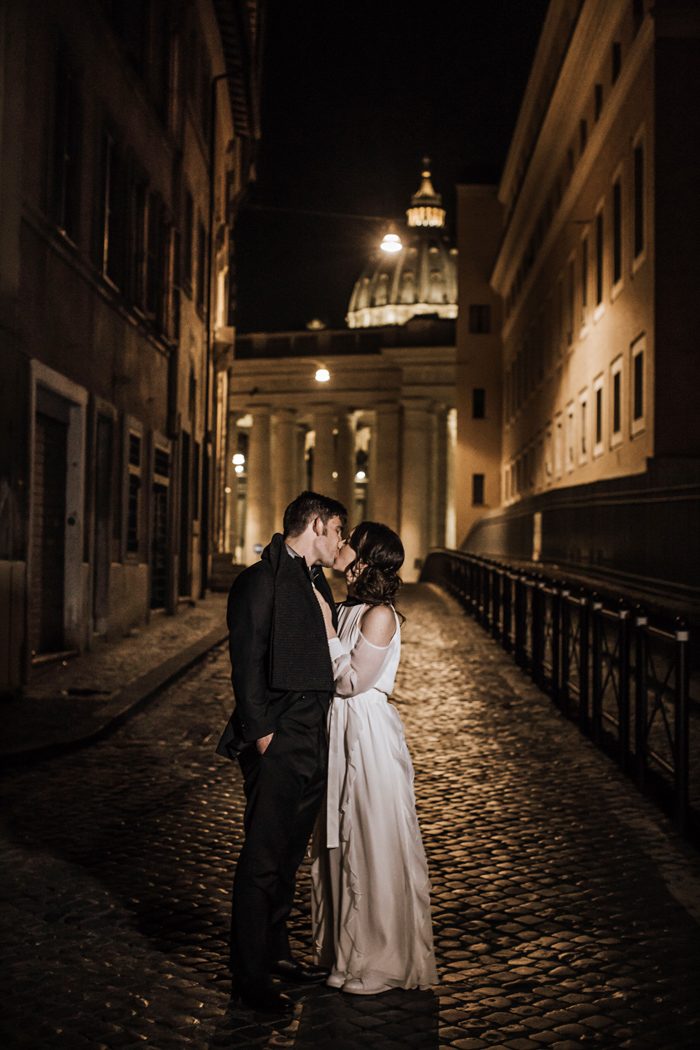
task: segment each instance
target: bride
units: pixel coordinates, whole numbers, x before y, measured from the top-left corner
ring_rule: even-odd
[[[428,870],[416,814],[412,765],[398,712],[387,700],[393,687],[400,656],[400,622],[394,606],[404,554],[400,538],[385,525],[365,521],[356,527],[334,561],[334,568],[344,571],[349,595],[340,607],[337,635],[326,602],[321,603],[334,668],[335,694],[329,713],[329,763],[327,799],[317,829],[312,870],[312,917],[316,962],[332,969],[327,984],[352,994],[372,995],[394,988],[425,988],[437,982],[430,913]]]

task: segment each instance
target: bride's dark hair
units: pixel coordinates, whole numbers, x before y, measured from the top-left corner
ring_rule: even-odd
[[[397,573],[404,561],[404,548],[398,535],[388,527],[380,523],[365,521],[354,527],[349,540],[350,545],[356,554],[356,561],[364,563],[362,570],[354,582],[354,595],[362,601],[372,605],[387,604],[393,606],[402,581]]]

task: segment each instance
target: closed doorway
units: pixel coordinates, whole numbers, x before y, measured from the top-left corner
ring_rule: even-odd
[[[32,470],[31,584],[29,601],[29,634],[32,657],[64,650],[64,604],[65,604],[66,477],[67,478],[67,436],[68,436],[67,407],[65,420],[56,417],[63,411],[60,398],[53,398],[55,405],[46,406],[45,402],[50,399],[45,395],[42,399],[44,406],[54,410],[51,415],[37,409],[35,420],[34,457]]]

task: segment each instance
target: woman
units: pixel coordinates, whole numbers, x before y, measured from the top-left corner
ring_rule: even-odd
[[[425,988],[437,982],[430,915],[428,870],[416,814],[412,765],[399,715],[387,699],[393,687],[400,656],[400,622],[394,606],[404,554],[400,538],[384,525],[366,521],[356,527],[334,562],[334,568],[345,572],[349,598],[340,606],[337,636],[325,601],[321,603],[334,667],[335,693],[329,713],[329,767],[326,806],[318,824],[312,873],[312,915],[316,958],[319,963],[332,969],[327,984],[352,994],[372,995],[394,988]]]

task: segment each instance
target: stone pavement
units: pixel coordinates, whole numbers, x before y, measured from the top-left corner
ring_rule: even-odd
[[[155,613],[149,625],[132,629],[124,639],[107,643],[99,640],[89,652],[36,669],[22,699],[1,701],[2,723],[0,758],[22,760],[31,755],[50,755],[93,739],[121,722],[159,689],[193,664],[214,645],[227,638],[226,613],[227,595],[211,593],[204,601],[183,605],[176,616]]]
[[[107,739],[76,752],[11,770],[3,785],[4,828],[0,840],[2,911],[0,933],[7,983],[0,1038],[3,1049],[169,1047],[422,1048],[621,1048],[655,1050],[700,1048],[700,858],[604,756],[595,751],[510,662],[499,646],[440,592],[424,585],[406,588],[403,656],[394,701],[403,718],[414,760],[419,811],[433,882],[433,912],[440,985],[427,993],[394,991],[376,998],[356,998],[322,987],[294,994],[297,1013],[288,1024],[261,1021],[230,1006],[226,964],[230,884],[240,837],[242,802],[239,772],[212,750],[231,703],[226,646],[217,648]],[[300,955],[308,949],[308,869],[303,868],[293,926],[294,947]]]

